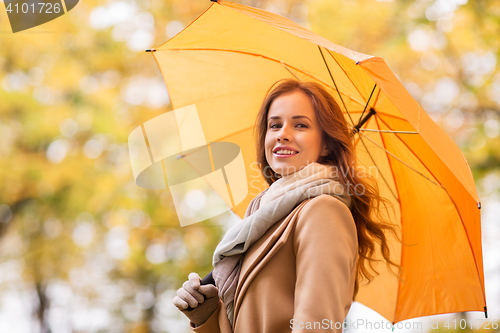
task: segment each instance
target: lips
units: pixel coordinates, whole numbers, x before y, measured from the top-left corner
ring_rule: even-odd
[[[290,153],[292,154],[286,153],[284,154],[274,153],[274,156],[282,158],[280,157],[290,157],[294,156],[298,154],[297,152],[293,153]]]
[[[273,153],[275,153],[275,155],[278,151],[283,150],[288,150],[292,151],[296,153],[297,153],[299,152],[295,149],[291,147],[287,146],[278,146],[273,149]]]

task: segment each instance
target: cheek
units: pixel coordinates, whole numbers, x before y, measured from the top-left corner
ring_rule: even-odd
[[[272,150],[274,146],[273,145],[274,141],[273,141],[271,136],[266,136],[265,143],[264,141],[265,151],[266,155],[268,155],[270,150]]]
[[[315,156],[320,154],[321,150],[321,141],[320,139],[315,137],[316,136],[312,136],[308,137],[304,137],[301,145],[302,147],[302,151],[309,156]]]
[[[274,144],[275,140],[274,142],[274,137],[273,133],[269,132],[268,132],[265,137],[265,146],[268,147]]]

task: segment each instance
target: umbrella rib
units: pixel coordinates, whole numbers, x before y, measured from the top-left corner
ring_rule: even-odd
[[[165,51],[213,51],[230,52],[244,54],[262,58],[278,63],[282,62],[282,61],[268,57],[268,56],[247,52],[235,50],[218,49],[210,48],[188,48],[176,49],[172,48],[170,49],[156,49],[156,52]],[[287,64],[288,67],[292,68],[298,72],[302,73],[302,74],[322,83],[323,84],[335,90],[336,90],[339,94],[344,94],[335,88],[337,87],[332,87],[330,83],[326,82],[323,80],[294,67]],[[348,98],[353,102],[359,104],[361,107],[363,104],[347,95],[343,95]]]
[[[476,268],[483,295],[483,299],[486,309],[486,304],[485,291],[483,283],[482,283],[478,265],[475,253],[471,243],[467,228],[466,227],[462,215],[455,202],[444,185],[435,183],[435,182],[431,181],[442,188],[448,196],[455,207],[457,213],[459,217],[468,241],[471,252]],[[438,179],[434,175],[425,165],[418,157],[398,135],[396,135],[400,141],[404,144],[419,161],[438,182]],[[391,128],[382,119],[380,119],[386,127]],[[423,175],[422,175],[426,178],[431,180]],[[364,134],[360,133],[364,136]],[[390,152],[386,151],[391,154]],[[417,172],[419,171],[414,170]]]
[[[393,118],[404,121],[408,122],[407,119],[393,115],[387,113],[381,112],[377,110],[377,115],[381,115]],[[349,111],[352,113],[360,113],[363,111]]]
[[[212,140],[209,142],[222,142],[227,138],[248,130],[254,128],[254,126],[250,126],[237,131],[223,137],[221,137],[216,140]],[[179,155],[178,158],[184,157],[195,153],[199,151],[201,149],[203,149],[203,147],[199,147],[199,149],[193,149],[191,153],[187,153],[182,155]]]
[[[358,118],[361,120],[364,113],[368,104],[368,101],[363,111],[350,111],[353,113],[362,113],[360,117]],[[377,114],[382,114],[390,117],[394,117],[401,120],[405,121],[405,119],[395,116],[383,113],[377,111]],[[378,101],[378,99],[380,95],[380,87],[373,107],[375,107]],[[354,146],[357,146],[358,143],[361,139],[358,134],[358,137],[354,143]],[[360,130],[369,130],[367,129],[358,128],[358,132]],[[376,86],[376,84],[375,83],[374,90]],[[370,94],[370,98],[371,100],[371,96]],[[365,125],[368,125],[368,121],[367,124]],[[373,95],[373,90],[372,93]]]
[[[380,174],[383,180],[387,186],[393,196],[394,196],[395,200],[399,202],[399,198],[394,192],[391,187],[382,173],[381,171]],[[359,139],[362,143],[365,148],[365,149],[369,156],[375,166],[377,166],[377,164],[375,161],[375,160],[369,151],[365,143],[361,138],[362,137],[358,136]],[[363,134],[361,133],[357,132],[360,134]]]
[[[423,174],[419,171],[412,167],[408,164],[383,147],[381,146],[377,143],[364,134],[360,132],[359,134],[365,137],[374,144],[378,147],[383,150],[388,154],[389,154],[394,158],[399,161],[406,166],[420,175],[436,185],[440,187],[444,187],[440,184],[439,184],[433,180]]]
[[[334,79],[332,75],[328,65],[321,49],[321,46],[318,45],[318,48],[322,57],[329,74],[338,93],[346,112],[347,113],[352,124],[354,127],[354,122],[349,112],[348,111],[343,99],[342,98],[342,97]]]
[[[300,82],[302,82],[288,67],[287,65],[282,62],[284,61],[280,61],[280,62],[290,74],[291,74]]]
[[[154,52],[152,54],[163,78],[164,78],[163,72],[159,62]],[[172,100],[169,93],[169,97],[170,104],[172,108],[172,110],[175,110],[173,101]],[[165,87],[166,85],[167,93],[171,92],[170,91],[170,89],[168,87],[167,81],[164,79]]]
[[[386,152],[386,156],[393,179],[395,188],[399,196],[398,184],[394,173],[392,163]],[[400,215],[401,237],[404,245],[404,241],[403,239],[404,235],[403,231],[404,227],[403,218],[403,206],[400,201]],[[396,295],[395,299],[396,305],[397,305],[400,293],[401,289],[401,278],[398,284],[398,286]],[[404,252],[404,246],[401,246],[400,261],[401,265],[403,264]],[[381,127],[378,121],[378,116],[375,120],[377,129]],[[384,137],[380,134],[380,138],[385,148],[385,142]],[[394,310],[394,315],[393,319],[395,320],[397,315],[397,306]],[[377,98],[378,101],[378,95]],[[394,321],[393,324],[394,326]]]
[[[367,129],[358,129],[361,131],[375,132],[384,133],[392,133],[409,134],[419,134],[419,132],[409,131],[399,131],[385,130]]]
[[[476,255],[472,246],[469,234],[459,209],[458,209],[457,205],[445,187],[443,185],[443,188],[455,207],[457,213],[461,221],[467,239],[476,268],[477,273],[478,275],[479,283],[480,283],[483,295],[484,307],[486,310],[486,302],[485,291],[484,286],[481,279],[481,275],[479,269],[476,257]]]
[[[230,134],[223,137],[221,137],[216,140],[212,140],[211,142],[221,142],[227,138],[248,130],[254,128],[255,126],[251,125],[253,126],[249,126],[238,131],[233,132]]]
[[[396,201],[400,202],[398,196],[396,196],[396,195],[387,181],[382,172],[380,172],[380,174],[384,182],[387,186],[391,193],[394,197]],[[366,150],[366,151],[370,157],[370,158],[376,167],[377,165],[374,159],[368,149],[364,141],[363,141],[360,136],[359,138]]]
[[[379,85],[379,89],[377,95],[377,96],[374,102],[374,108],[375,106],[379,100],[380,95],[381,91],[380,87]]]
[[[363,95],[359,90],[358,88],[351,79],[344,69],[339,63],[335,57],[331,54],[330,50],[327,49],[327,51],[337,64],[342,70],[355,89],[357,90],[361,97],[361,98],[365,99],[363,97]]]
[[[359,130],[363,125],[371,116],[375,114],[375,108],[374,110],[375,104],[371,109],[370,107],[370,111],[366,117],[367,118],[363,118],[363,116],[367,108],[375,90],[377,86],[377,84],[375,84],[367,102],[363,111],[358,121],[358,124],[354,126],[353,131],[351,135],[355,134],[355,132],[359,131]],[[377,102],[373,103],[376,104],[376,103]]]
[[[441,183],[427,167],[412,149],[408,146],[406,142],[399,137],[400,136],[396,134],[396,136],[405,146],[418,160],[424,167],[433,177],[439,184],[439,186],[444,188],[444,187]],[[382,119],[380,119],[384,124],[387,128],[391,129],[391,127]]]
[[[375,84],[371,93],[368,100],[360,117],[360,119],[362,118],[368,106],[370,101],[377,86],[377,84]]]

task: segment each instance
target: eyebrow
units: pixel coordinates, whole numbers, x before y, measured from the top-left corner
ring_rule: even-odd
[[[292,119],[305,118],[306,118],[310,121],[312,122],[307,116],[301,115],[296,115],[298,116],[293,116]],[[272,116],[274,117],[270,117],[268,120],[268,121],[274,119],[281,119],[281,117],[277,116]]]

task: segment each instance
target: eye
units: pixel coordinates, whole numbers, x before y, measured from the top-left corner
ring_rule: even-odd
[[[277,128],[274,126],[280,126],[280,124],[273,123],[275,124],[271,124],[269,127],[270,129]],[[295,126],[302,126],[299,128],[308,128],[308,126],[302,123],[300,123]]]

